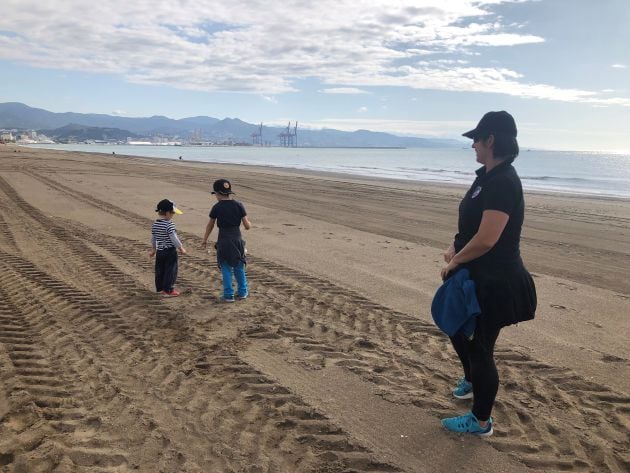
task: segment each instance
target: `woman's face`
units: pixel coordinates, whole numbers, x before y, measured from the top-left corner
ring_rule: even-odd
[[[476,152],[476,159],[479,163],[484,165],[488,163],[493,157],[493,146],[494,138],[492,135],[486,139],[475,138],[473,141],[472,147]]]

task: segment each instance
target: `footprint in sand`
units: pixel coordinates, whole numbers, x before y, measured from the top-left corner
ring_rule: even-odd
[[[601,361],[605,362],[624,363],[629,361],[625,359],[624,358],[609,354],[606,354],[601,356]]]
[[[577,287],[569,285],[565,283],[560,282],[556,282],[557,285],[564,287],[569,290],[573,291],[577,290]]]
[[[555,304],[550,304],[550,307],[555,308],[561,310],[576,310],[571,308],[570,308],[563,305]]]

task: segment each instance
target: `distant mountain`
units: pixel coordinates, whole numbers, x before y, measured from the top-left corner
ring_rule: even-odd
[[[332,129],[314,130],[298,130],[298,142],[300,146],[327,147],[357,147],[426,148],[461,147],[461,143],[455,140],[437,139],[410,137],[403,137],[381,132],[376,132],[365,130],[360,130],[352,132],[346,132]]]
[[[126,130],[122,130],[117,128],[99,127],[91,127],[75,124],[70,124],[63,127],[51,130],[38,130],[38,133],[46,135],[48,137],[61,142],[94,140],[117,141],[125,141],[128,137],[137,138],[138,136]]]
[[[154,116],[146,118],[137,118],[114,116],[101,114],[61,113],[54,113],[43,109],[33,108],[21,103],[0,103],[0,128],[37,129],[56,129],[73,123],[86,126],[123,129],[138,134],[175,134],[186,133],[200,127],[207,126],[216,123],[218,119],[207,117],[198,117],[180,120],[175,120],[162,116]]]
[[[251,142],[253,133],[258,132],[258,125],[247,123],[237,118],[220,119],[204,116],[185,118],[176,120],[164,116],[140,117],[124,117],[101,114],[61,113],[54,113],[43,109],[33,108],[21,103],[0,103],[0,128],[16,129],[55,130],[71,124],[94,128],[115,129],[130,137],[162,135],[171,137],[192,138],[196,140]],[[351,132],[329,129],[318,130],[298,128],[297,142],[299,146],[327,147],[459,147],[463,144],[457,140],[426,138],[402,137],[386,133],[363,130]],[[278,135],[286,130],[286,128],[263,126],[263,142],[275,145],[279,143]],[[87,133],[98,133],[95,129]]]

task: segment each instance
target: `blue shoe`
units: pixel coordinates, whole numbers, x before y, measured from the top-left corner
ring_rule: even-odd
[[[477,419],[473,413],[469,411],[469,412],[461,416],[443,419],[441,423],[447,430],[458,433],[468,433],[483,437],[490,437],[493,433],[493,419],[490,417],[486,427],[481,427]]]
[[[458,380],[457,386],[452,390],[453,396],[458,399],[469,399],[473,398],[473,388],[472,383],[469,382],[463,377]]]

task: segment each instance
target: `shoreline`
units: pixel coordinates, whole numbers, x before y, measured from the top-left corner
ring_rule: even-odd
[[[229,167],[262,169],[272,172],[277,171],[323,177],[333,177],[339,179],[366,181],[380,180],[402,185],[407,184],[411,185],[416,184],[439,188],[447,188],[467,190],[475,178],[471,178],[470,184],[448,182],[444,181],[413,179],[406,179],[387,177],[373,177],[349,172],[317,170],[283,166],[250,164],[235,164],[224,162],[213,162],[161,157],[118,154],[113,155],[96,151],[72,151],[17,145],[13,146],[31,149],[37,149],[55,152],[80,153],[92,154],[104,157],[109,157],[113,156],[128,159],[142,159],[214,166],[224,166]],[[594,200],[630,202],[630,197],[626,196],[591,192],[580,193],[579,191],[554,190],[550,189],[533,189],[524,187],[524,193],[539,196],[592,199]],[[316,148],[320,149],[348,149],[346,148]],[[381,148],[369,148],[373,149],[383,149]]]

